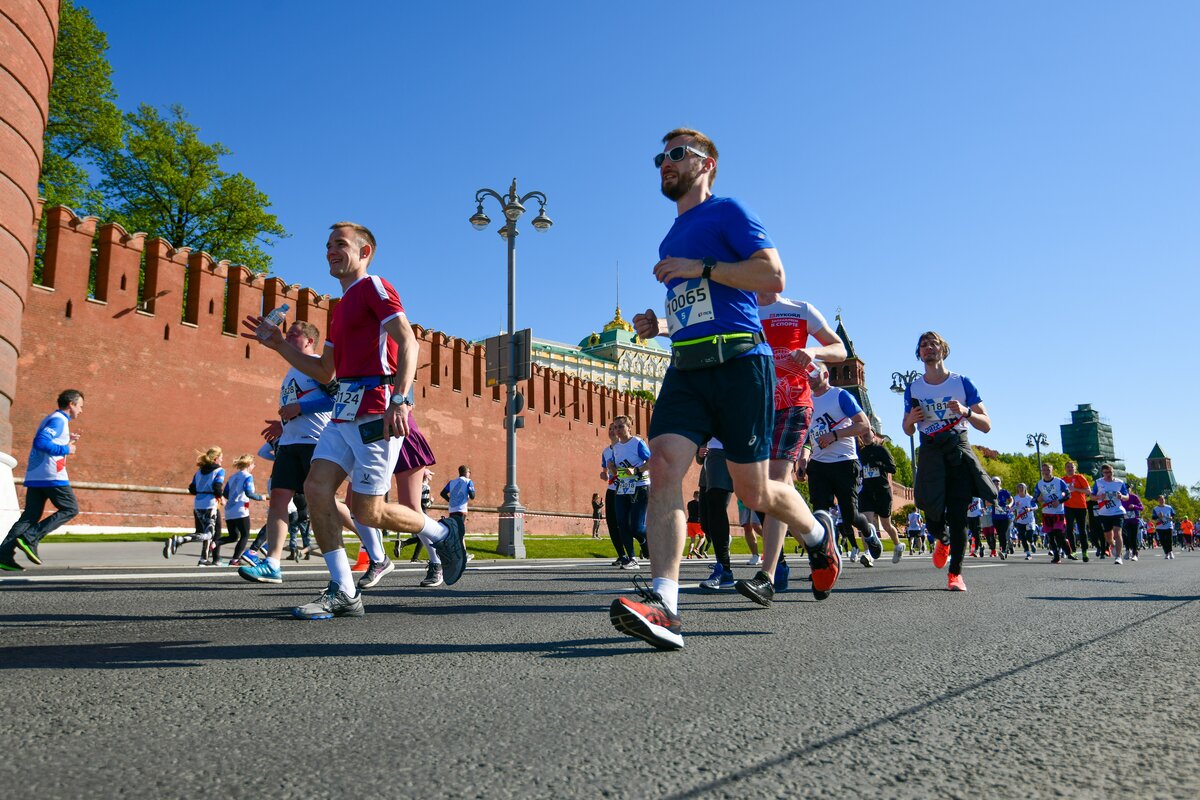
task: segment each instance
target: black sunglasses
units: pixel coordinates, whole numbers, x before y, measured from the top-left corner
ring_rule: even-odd
[[[707,154],[690,146],[676,146],[665,152],[654,155],[654,163],[656,168],[660,168],[666,158],[670,158],[671,162],[678,162],[683,160],[689,152],[701,158],[708,158]]]

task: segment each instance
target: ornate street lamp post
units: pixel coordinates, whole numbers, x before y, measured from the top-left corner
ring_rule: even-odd
[[[524,407],[523,399],[517,391],[516,288],[516,253],[517,221],[525,211],[524,203],[533,198],[539,202],[539,213],[531,223],[536,231],[545,232],[554,224],[545,212],[546,196],[540,190],[518,195],[515,177],[507,194],[503,195],[494,190],[486,188],[479,189],[476,194],[477,211],[468,221],[478,230],[485,230],[492,221],[484,212],[483,205],[485,198],[494,198],[502,207],[504,222],[498,232],[507,241],[508,263],[508,330],[509,340],[508,369],[505,377],[506,393],[505,419],[506,437],[506,484],[504,490],[504,502],[500,509],[499,534],[499,553],[517,558],[525,558],[524,535],[524,508],[521,504],[516,474],[516,429],[523,426],[523,418],[519,416]]]
[[[1040,449],[1043,445],[1049,447],[1049,441],[1046,433],[1032,433],[1027,435],[1026,447],[1036,447],[1038,463],[1038,474],[1040,475],[1042,461]]]
[[[907,372],[893,372],[891,376],[892,380],[891,391],[898,394],[903,395],[910,385],[919,377],[919,373],[911,370]],[[910,458],[912,466],[914,483],[914,489],[915,485],[916,466],[914,440],[912,435],[909,435],[910,447]]]

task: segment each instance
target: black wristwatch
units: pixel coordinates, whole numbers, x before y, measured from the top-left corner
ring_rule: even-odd
[[[701,261],[703,268],[701,277],[706,280],[710,278],[713,270],[717,263],[716,259],[709,257],[701,258]]]

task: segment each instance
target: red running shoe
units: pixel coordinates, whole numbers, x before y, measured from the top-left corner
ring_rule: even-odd
[[[947,587],[949,591],[965,592],[967,591],[961,575],[949,574],[948,577],[948,585]]]
[[[638,600],[622,597],[613,601],[610,607],[610,620],[618,632],[641,639],[659,649],[668,650],[678,650],[684,647],[681,631],[681,619],[678,613],[671,613],[665,606],[660,595],[652,591],[643,579],[634,578],[634,587],[640,596]]]
[[[936,540],[932,556],[932,562],[934,567],[939,570],[945,567],[948,561],[950,553],[949,545],[940,540]]]
[[[818,510],[814,515],[825,531],[825,536],[821,544],[815,548],[808,548],[808,557],[812,573],[812,593],[817,600],[822,600],[828,597],[838,578],[841,566],[841,557],[836,544],[836,536],[832,518],[825,510]]]

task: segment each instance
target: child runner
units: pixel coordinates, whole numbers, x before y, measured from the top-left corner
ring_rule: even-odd
[[[250,529],[250,500],[263,501],[264,495],[256,493],[252,474],[255,466],[253,454],[243,454],[234,461],[234,465],[237,470],[229,479],[222,492],[227,500],[226,509],[226,521],[227,535],[215,540],[212,557],[215,564],[219,564],[220,546],[236,541],[234,553],[230,561],[230,566],[238,566],[249,539]]]
[[[1025,554],[1025,560],[1030,560],[1032,555],[1036,553],[1036,543],[1034,530],[1036,522],[1034,511],[1036,507],[1036,501],[1028,492],[1026,484],[1020,482],[1017,486],[1017,493],[1012,498],[1012,504],[1015,526]]]
[[[219,507],[223,500],[225,472],[221,466],[223,455],[221,448],[213,446],[199,456],[197,462],[198,468],[188,488],[189,493],[195,495],[194,508],[195,533],[184,536],[171,536],[164,545],[163,556],[170,559],[182,544],[199,540],[202,544],[198,566],[211,565],[208,549],[212,541],[219,533]]]

